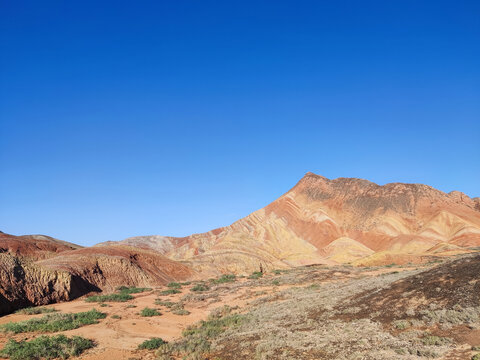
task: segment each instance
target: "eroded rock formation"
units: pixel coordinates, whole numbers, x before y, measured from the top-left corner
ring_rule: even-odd
[[[110,291],[121,285],[151,286],[160,285],[176,280],[184,280],[193,276],[193,271],[187,266],[168,259],[159,253],[151,250],[122,246],[84,248],[44,236],[16,236],[0,233],[0,240],[0,316],[20,308],[36,305],[43,305],[63,301],[68,301],[93,291]]]
[[[454,191],[448,194],[422,184],[391,183],[381,186],[366,180],[351,178],[341,178],[333,180],[308,172],[292,189],[272,203],[229,226],[201,234],[196,234],[183,238],[158,236],[129,238],[121,242],[134,246],[149,247],[161,252],[171,259],[187,262],[198,270],[206,272],[249,272],[264,268],[278,268],[315,263],[351,263],[361,265],[375,265],[393,262],[401,263],[426,261],[432,256],[465,251],[469,247],[480,246],[480,210],[478,198],[472,199],[460,192]]]

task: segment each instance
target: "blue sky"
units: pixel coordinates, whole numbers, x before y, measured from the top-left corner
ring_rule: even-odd
[[[137,235],[155,234],[181,236],[226,225],[271,202],[294,185],[308,170],[329,177],[360,177],[382,184],[395,181],[426,183],[444,191],[459,190],[471,196],[480,196],[480,2],[476,1],[337,1],[85,1],[77,2],[1,1],[0,11],[0,231],[16,234],[42,233],[85,245]]]

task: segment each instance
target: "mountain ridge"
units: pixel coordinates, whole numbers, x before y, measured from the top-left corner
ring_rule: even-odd
[[[391,253],[424,256],[430,248],[443,242],[464,247],[480,245],[480,211],[475,200],[458,191],[446,193],[424,184],[390,183],[381,186],[365,179],[343,177],[331,180],[323,176],[308,172],[288,191],[268,205],[227,226],[209,231],[184,237],[152,236],[127,238],[124,243],[135,246],[153,246],[166,256],[202,269],[208,272],[249,272],[259,268],[286,267],[315,263],[331,263],[330,259],[322,256],[323,249],[339,238],[350,238],[356,246],[361,245],[376,252],[386,252],[385,258],[392,259]]]

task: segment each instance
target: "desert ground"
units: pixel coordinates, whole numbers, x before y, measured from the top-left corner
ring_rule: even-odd
[[[173,283],[132,294],[133,299],[122,302],[108,301],[90,302],[86,296],[73,301],[47,305],[42,308],[54,308],[59,313],[77,313],[96,309],[107,316],[96,323],[47,335],[80,336],[94,341],[94,346],[80,354],[79,359],[310,359],[413,359],[432,358],[449,360],[458,359],[470,359],[480,352],[480,256],[475,254],[460,255],[424,264],[392,265],[369,267],[311,265],[285,270],[276,270],[239,277],[229,276],[203,281]],[[3,329],[0,344],[2,348],[11,338],[17,341],[32,340],[42,332],[24,332],[16,334],[4,329],[5,324],[53,315],[47,314],[28,315],[17,312],[0,318],[0,325]],[[139,345],[152,338],[162,338],[166,343],[154,349],[138,349]],[[141,317],[140,312],[145,308],[156,309],[160,315]]]

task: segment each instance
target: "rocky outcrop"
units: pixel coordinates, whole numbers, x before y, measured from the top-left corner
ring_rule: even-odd
[[[58,271],[46,269],[32,262],[12,255],[8,253],[2,253],[0,256],[0,316],[20,308],[37,305],[43,305],[56,302],[70,300],[91,291],[99,290],[99,289],[84,281],[65,271]]]
[[[182,280],[193,277],[195,273],[187,266],[171,260],[152,250],[123,246],[112,246],[85,248],[66,243],[45,236],[28,236],[18,237],[1,233],[0,243],[3,250],[0,254],[0,315],[6,314],[20,308],[71,300],[93,291],[111,291],[120,285],[135,286],[149,286],[162,285],[171,281]]]
[[[169,259],[155,251],[151,250],[120,245],[93,247],[63,253],[61,256],[38,262],[36,264],[51,271],[66,272],[82,279],[98,289],[110,291],[121,285],[132,286],[153,286],[164,285],[169,282],[176,281],[182,281],[194,277],[195,273],[190,267]]]
[[[428,250],[441,244],[464,248],[480,246],[480,205],[478,198],[472,199],[460,192],[454,191],[448,194],[422,184],[391,183],[381,186],[366,180],[353,178],[340,178],[332,180],[308,172],[292,189],[272,203],[229,226],[183,238],[157,236],[129,238],[123,242],[133,246],[150,247],[175,260],[186,262],[201,272],[229,272],[246,273],[263,268],[281,268],[316,263],[332,264],[342,262],[353,262],[360,264],[378,265],[388,262],[419,262],[430,258],[432,252]]]

